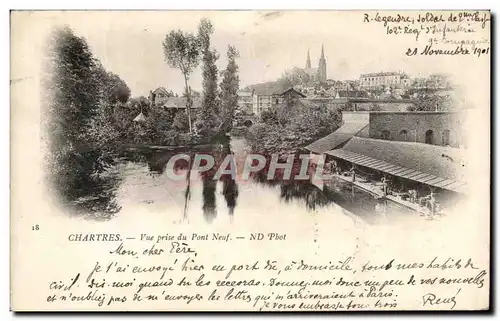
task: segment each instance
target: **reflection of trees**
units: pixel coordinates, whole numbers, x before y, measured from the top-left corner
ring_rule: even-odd
[[[210,170],[200,174],[203,182],[203,190],[202,194],[203,198],[203,205],[202,207],[204,215],[206,221],[210,223],[217,217],[216,202],[216,190],[217,182],[214,178],[216,171],[220,167],[226,156],[232,154],[228,138],[219,138],[218,142],[219,143],[212,147],[210,154],[214,157],[215,163],[214,167]],[[224,195],[229,211],[229,215],[233,215],[236,205],[239,192],[238,191],[238,187],[235,180],[229,175],[223,175],[220,177],[223,187],[222,194]]]
[[[294,181],[286,183],[282,182],[280,185],[280,189],[281,193],[280,196],[285,202],[289,202],[294,199],[299,199],[303,201],[308,209],[314,210],[318,207],[322,207],[328,205],[331,201],[326,193],[310,183],[309,181]]]
[[[239,193],[238,187],[236,181],[229,175],[222,175],[220,179],[223,184],[223,190],[222,192],[225,198],[229,211],[229,215],[234,215],[234,209],[236,206]],[[228,138],[224,136],[220,142],[222,147],[222,151],[220,159],[219,164],[224,160],[227,155],[233,154],[230,147],[230,142]]]
[[[239,193],[238,187],[235,180],[230,177],[224,177],[222,178],[223,186],[223,194],[225,198],[227,206],[228,206],[229,210],[229,215],[233,215],[234,213],[234,209],[236,206]]]
[[[280,186],[280,198],[286,202],[290,202],[295,199],[303,201],[308,209],[314,210],[318,207],[322,207],[332,203],[331,196],[331,192],[327,189],[321,190],[317,187],[307,180],[292,180],[294,179],[286,180],[279,179],[269,180],[267,178],[267,171],[264,170],[252,175],[253,180],[261,184],[268,186]],[[301,168],[293,167],[291,177],[297,176]]]
[[[186,176],[186,189],[184,194],[184,198],[185,202],[183,212],[183,220],[189,219],[188,218],[188,208],[191,197],[191,175],[193,164],[193,157],[194,157],[193,153],[190,153],[189,156],[190,161],[186,162],[185,160],[180,160],[175,163],[173,170],[176,171],[182,168],[183,169],[187,168],[188,170]]]
[[[217,181],[213,180],[213,176],[215,175],[215,170],[211,170],[207,172],[201,174],[203,185],[203,193],[202,191],[203,202],[202,209],[205,220],[209,223],[213,222],[217,215],[216,202],[216,194],[215,196]]]
[[[228,137],[218,137],[216,145],[193,147],[189,153],[182,149],[178,149],[169,151],[163,151],[159,153],[152,153],[145,155],[141,153],[144,156],[139,156],[132,154],[127,158],[134,159],[146,160],[150,171],[160,173],[164,173],[167,162],[170,158],[179,153],[187,153],[193,161],[195,153],[204,153],[214,156],[215,164],[211,170],[200,173],[203,188],[202,193],[202,209],[205,220],[210,224],[217,217],[216,196],[217,180],[214,180],[215,173],[227,155],[233,154],[230,148],[230,141]],[[223,175],[219,178],[222,183],[222,192],[229,210],[229,215],[233,215],[239,193],[238,187],[236,181],[229,175]],[[183,219],[187,219],[189,205],[191,197],[191,181],[190,179],[193,162],[188,162],[184,160],[178,160],[175,164],[173,171],[187,170],[186,183],[186,189],[184,193],[184,200]]]

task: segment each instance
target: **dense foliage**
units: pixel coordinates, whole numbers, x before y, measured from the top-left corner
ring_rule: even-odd
[[[202,18],[197,35],[180,31],[172,31],[166,35],[163,45],[165,59],[170,66],[180,70],[184,79],[186,108],[167,108],[144,97],[130,98],[131,92],[124,80],[114,73],[108,71],[92,53],[85,39],[76,36],[70,28],[66,27],[55,30],[50,39],[44,63],[43,87],[44,131],[47,144],[46,171],[51,184],[66,204],[79,203],[83,197],[97,200],[110,199],[110,174],[121,149],[130,145],[177,145],[200,142],[200,137],[209,139],[228,132],[232,127],[220,124],[232,124],[237,101],[238,82],[236,58],[238,51],[229,45],[227,69],[222,73],[221,91],[218,87],[217,53],[211,46],[211,39],[214,29],[210,21]],[[201,94],[193,91],[189,85],[189,79],[202,58],[203,90]],[[193,99],[201,99],[203,105],[192,112]],[[172,98],[183,99],[171,93]],[[110,207],[109,201],[101,205]]]
[[[211,140],[230,131],[237,102],[236,93],[238,89],[239,81],[235,59],[237,55],[236,49],[231,46],[228,52],[228,66],[222,74],[224,78],[219,91],[218,84],[218,69],[216,63],[220,56],[211,45],[211,37],[214,32],[214,28],[210,20],[204,18],[199,22],[197,35],[178,30],[172,31],[166,35],[163,45],[165,59],[170,66],[179,69],[184,77],[185,85],[184,97],[186,97],[186,114],[189,133],[196,137]],[[201,95],[201,109],[195,113],[191,110],[195,94],[189,84],[189,77],[201,61],[202,65],[202,83],[203,91]],[[175,119],[175,129],[183,131],[183,114]]]
[[[238,70],[238,66],[235,59],[239,56],[239,53],[234,46],[229,45],[227,53],[228,63],[226,69],[222,73],[222,81],[220,85],[221,91],[221,106],[220,110],[222,122],[223,132],[229,132],[232,130],[233,120],[234,119],[238,100],[239,81]]]
[[[254,152],[270,155],[271,153],[288,154],[299,152],[300,148],[316,140],[329,134],[337,129],[341,123],[341,114],[339,110],[320,103],[312,105],[304,106],[299,100],[294,100],[263,112],[261,116],[261,122],[251,127],[249,135],[249,141]]]
[[[201,110],[197,122],[195,122],[195,127],[199,135],[206,136],[213,136],[218,132],[218,128],[220,124],[219,113],[219,106],[217,82],[218,82],[218,69],[216,65],[219,56],[216,50],[211,48],[211,35],[213,34],[214,30],[213,26],[210,21],[206,19],[202,19],[198,28],[198,36],[202,58],[202,75],[203,79],[202,84],[203,88]]]
[[[105,171],[113,164],[113,153],[106,143],[115,140],[118,134],[114,131],[108,135],[103,135],[107,130],[99,126],[109,124],[113,109],[110,102],[128,99],[129,93],[128,87],[120,79],[105,71],[97,59],[93,56],[88,45],[84,39],[74,35],[71,29],[65,27],[54,31],[49,42],[44,63],[45,68],[42,81],[44,89],[42,104],[44,110],[43,125],[47,135],[46,172],[52,186],[59,197],[66,202],[73,202],[81,196],[88,196],[88,190],[100,192],[101,198],[105,198],[107,191],[102,191],[107,179]],[[111,92],[108,87],[112,83],[119,84],[120,90]],[[97,205],[110,206],[107,203]]]
[[[312,79],[310,75],[303,69],[295,67],[290,70],[286,70],[278,80],[278,84],[281,89],[284,90],[297,85],[307,85],[311,83]]]
[[[408,111],[447,111],[453,108],[453,102],[450,96],[443,96],[437,93],[433,93],[419,92],[417,98],[417,102],[412,105],[413,106],[408,107]]]

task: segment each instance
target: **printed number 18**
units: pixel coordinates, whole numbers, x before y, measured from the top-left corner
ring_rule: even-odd
[[[32,226],[32,230],[35,231],[39,230],[39,225],[37,224]]]

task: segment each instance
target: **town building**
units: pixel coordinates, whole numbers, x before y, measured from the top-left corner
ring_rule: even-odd
[[[280,88],[278,84],[273,82],[274,83],[266,83],[255,85],[253,86],[252,105],[252,110],[254,114],[258,116],[264,111],[269,110],[272,106],[280,103],[280,95],[279,97]]]
[[[169,97],[173,96],[172,93],[168,92],[164,87],[159,87],[153,91],[150,91],[149,98],[150,103],[154,105],[164,103]]]
[[[278,98],[277,102],[280,103],[292,101],[298,99],[306,98],[306,96],[300,92],[293,88],[290,88],[278,93],[277,93],[279,98]]]
[[[368,89],[372,90],[377,89],[384,89],[387,87],[393,86],[397,84],[401,84],[404,86],[411,86],[411,80],[407,74],[400,72],[380,72],[376,73],[361,74],[360,78],[360,87],[363,89]]]
[[[179,110],[186,109],[187,101],[186,97],[168,97],[167,99],[163,101],[161,107],[165,109],[175,110]],[[192,104],[191,109],[197,109],[201,108],[201,99],[196,97],[195,97]]]
[[[426,111],[421,112],[373,112],[369,113],[369,137],[387,140],[413,142],[444,146],[458,147],[464,144],[463,138],[461,134],[463,119],[460,112]]]
[[[416,112],[402,111],[342,111],[343,123],[361,123],[365,125],[359,135],[363,137],[377,139],[405,142],[410,142],[458,148],[466,143],[461,135],[464,117],[461,112],[429,111],[420,111]]]
[[[342,112],[343,124],[339,129],[305,147],[310,152],[318,154],[325,154],[327,158],[335,160],[343,170],[347,170],[356,166],[357,170],[369,179],[388,177],[395,183],[396,188],[407,189],[412,188],[419,189],[423,193],[428,193],[430,188],[449,192],[464,193],[467,187],[464,182],[463,163],[463,151],[459,147],[464,144],[462,134],[463,126],[466,116],[459,112]]]
[[[338,91],[354,91],[355,89],[354,85],[352,81],[342,81],[338,80],[340,81],[334,81],[330,82],[331,88],[333,88]]]
[[[417,90],[422,90],[422,89],[434,91],[437,90],[451,90],[452,86],[447,76],[442,74],[433,74],[427,77],[418,77],[414,79],[411,85],[412,89]]]
[[[238,92],[238,106],[242,111],[245,107],[248,115],[252,113],[256,116],[258,116],[264,112],[274,106],[279,105],[286,101],[297,99],[302,99],[306,97],[302,92],[292,87],[282,91],[278,83],[270,82],[251,86],[251,89],[242,90]]]
[[[241,112],[246,114],[250,114],[254,112],[252,107],[253,101],[254,90],[239,90],[237,94],[238,98],[237,103],[237,110]]]

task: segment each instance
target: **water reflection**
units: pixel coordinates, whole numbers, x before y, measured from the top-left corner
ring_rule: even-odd
[[[116,197],[118,188],[122,182],[122,178],[119,174],[115,167],[117,162],[110,158],[102,157],[102,154],[94,151],[80,153],[79,159],[80,161],[79,166],[73,166],[74,171],[64,176],[65,182],[71,188],[61,189],[66,192],[61,196],[63,201],[70,211],[77,215],[100,220],[105,220],[113,217],[122,209]],[[71,167],[72,163],[66,164],[66,167]],[[96,169],[96,164],[102,167]],[[89,162],[92,158],[96,161]]]
[[[343,181],[313,182],[305,180],[282,180],[278,169],[277,179],[268,180],[266,169],[250,176],[253,183],[234,180],[230,174],[221,175],[219,179],[214,179],[216,172],[227,155],[233,155],[238,159],[245,155],[245,143],[239,140],[231,142],[227,140],[213,145],[199,146],[195,148],[182,148],[167,150],[147,151],[131,151],[124,153],[118,161],[122,168],[116,167],[110,172],[106,181],[92,188],[87,198],[82,198],[82,208],[89,211],[104,211],[109,216],[115,215],[124,201],[129,204],[140,203],[155,203],[166,208],[169,213],[173,207],[177,206],[181,220],[189,222],[189,215],[198,212],[205,222],[213,223],[221,212],[227,209],[230,221],[232,222],[239,202],[241,184],[250,184],[251,192],[245,192],[244,197],[249,198],[260,190],[276,195],[281,202],[292,203],[309,211],[314,211],[331,206],[340,207],[362,218],[370,224],[406,214],[412,215],[412,212],[394,203],[381,202],[369,194]],[[195,153],[211,154],[216,162],[213,169],[201,173],[192,168]],[[186,178],[182,181],[172,182],[165,171],[168,160],[177,153],[184,153],[190,156],[191,161],[180,160],[175,163],[174,172]],[[115,191],[122,186],[129,186],[127,192],[117,196]],[[224,209],[218,208],[222,203],[218,201],[218,195],[222,195],[220,200],[225,203]],[[134,168],[123,169],[127,164],[136,164]],[[141,201],[138,192],[149,199]],[[294,169],[291,177],[298,173],[299,167]],[[156,197],[157,191],[165,191]],[[94,199],[92,195],[98,195]]]
[[[234,210],[237,204],[237,199],[239,194],[238,187],[235,180],[227,177],[223,177],[222,179],[223,185],[223,194],[226,201],[227,206],[229,210],[229,215],[233,216],[234,214]]]
[[[213,180],[213,174],[211,175],[203,175],[202,182],[203,180],[203,192],[202,190],[203,204],[202,208],[203,212],[203,216],[208,223],[212,223],[217,216],[216,199],[216,194],[217,181]]]
[[[375,198],[370,194],[347,182],[336,180],[336,179],[318,184],[312,182],[307,180],[267,180],[267,173],[265,171],[254,174],[253,178],[258,184],[270,186],[279,186],[280,199],[286,203],[295,202],[300,202],[308,211],[313,211],[333,205],[338,205],[350,212],[362,218],[365,222],[372,223],[387,221],[387,217],[393,219],[403,216],[408,216],[415,215],[414,212],[395,203],[389,202],[384,199],[379,199]],[[291,173],[293,177],[297,173]]]

